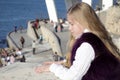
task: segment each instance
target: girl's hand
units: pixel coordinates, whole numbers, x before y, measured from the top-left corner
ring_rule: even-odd
[[[43,65],[50,65],[54,63],[57,64],[62,64],[64,62],[62,61],[56,61],[50,62],[52,61],[48,62],[44,62]]]
[[[50,65],[55,62],[50,61],[48,62],[44,62],[43,65]]]
[[[42,65],[44,66],[40,66],[36,68],[35,67],[35,71],[36,73],[49,72],[49,65]]]
[[[63,61],[58,61],[54,62],[44,62],[41,67],[40,65],[39,67],[35,68],[35,72],[37,73],[48,72],[49,70],[49,68],[52,63],[59,64],[63,63]]]

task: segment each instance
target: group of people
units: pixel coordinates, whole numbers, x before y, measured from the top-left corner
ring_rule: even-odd
[[[60,23],[55,22],[51,22],[53,23],[53,27],[55,32],[62,32],[63,30],[63,25],[62,24],[64,23],[60,22]]]
[[[14,63],[15,59],[14,60],[13,54],[9,54],[3,47],[0,52],[1,61],[1,65],[4,66],[10,65],[10,64]]]
[[[21,49],[18,49],[14,51],[10,51],[8,53],[8,50],[4,49],[3,47],[0,51],[0,60],[1,58],[0,62],[1,60],[1,65],[4,66],[6,66],[12,64],[16,61],[25,62],[25,57],[23,53],[22,55]]]
[[[93,8],[88,4],[84,2],[80,2],[75,4],[67,10],[67,19],[69,23],[69,30],[71,34],[68,47],[67,55],[65,60],[64,61],[46,62],[43,63],[42,66],[37,67],[35,70],[36,73],[51,72],[53,72],[55,75],[56,76],[62,80],[120,80],[120,54],[119,50],[113,42],[111,37],[109,33],[98,17]]]
[[[40,44],[44,43],[43,42],[43,38],[42,34],[40,34],[39,39],[37,41],[35,40],[32,41],[32,46],[33,52],[32,50],[33,54],[35,54],[36,50],[36,47],[37,43]],[[24,44],[25,46],[25,39],[22,35],[20,38],[20,45],[21,49],[25,47]]]

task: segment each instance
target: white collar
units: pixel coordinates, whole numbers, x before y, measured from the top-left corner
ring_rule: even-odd
[[[87,29],[86,28],[83,32],[83,33],[82,33],[78,36],[75,37],[75,39],[76,39],[80,38],[82,34],[84,33],[91,32]]]

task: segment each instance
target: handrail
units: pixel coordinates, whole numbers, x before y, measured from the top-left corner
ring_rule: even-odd
[[[10,34],[15,31],[10,31],[12,32],[8,33],[7,37],[7,41],[8,47],[9,47],[13,49],[19,48],[17,44],[15,42],[11,37]]]
[[[39,38],[38,34],[35,28],[33,26],[33,29],[37,39]]]

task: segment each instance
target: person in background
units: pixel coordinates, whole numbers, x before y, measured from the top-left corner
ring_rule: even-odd
[[[71,37],[69,42],[69,46],[68,52],[70,56],[70,58],[65,61],[70,63],[69,67],[67,67],[64,65],[61,64],[64,62],[60,61],[56,62],[52,62],[46,63],[48,62],[43,63],[43,66],[39,66],[34,70],[38,73],[50,71],[52,72],[58,77],[62,80],[120,80],[120,55],[119,50],[114,44],[111,37],[104,26],[101,22],[100,20],[91,6],[90,6],[86,3],[82,2],[74,5],[69,9],[67,13],[67,17],[69,24],[69,29],[71,33]]]
[[[8,54],[6,58],[7,65],[8,65],[12,64],[10,62],[10,54]]]
[[[39,39],[39,43],[42,44],[43,39],[43,35],[41,34],[40,33]]]
[[[20,62],[26,62],[26,58],[24,54],[23,53],[21,60],[20,58]]]
[[[36,42],[37,41],[33,40],[32,45],[33,51],[33,55],[35,55],[36,47]]]
[[[16,54],[15,59],[21,62],[26,62],[26,60],[25,56],[22,52],[20,48],[16,50]]]
[[[7,66],[7,64],[6,59],[8,54],[7,53],[4,48],[2,48],[0,54],[2,66]]]
[[[53,27],[56,33],[57,31],[58,33],[57,27],[58,29],[58,23],[57,22],[53,22]]]
[[[39,23],[39,19],[36,19],[34,23],[34,26],[37,30],[40,26]]]
[[[55,61],[59,61],[59,56],[56,51],[53,55],[54,62]]]
[[[17,32],[17,26],[14,26],[14,30],[16,34]]]
[[[10,57],[10,64],[12,64],[16,61],[15,60],[14,54],[11,54]]]
[[[24,47],[25,40],[23,36],[21,36],[20,41],[20,42],[22,46],[23,49]]]
[[[17,60],[20,60],[22,57],[22,52],[20,48],[19,47],[16,51],[16,55],[15,56]]]

